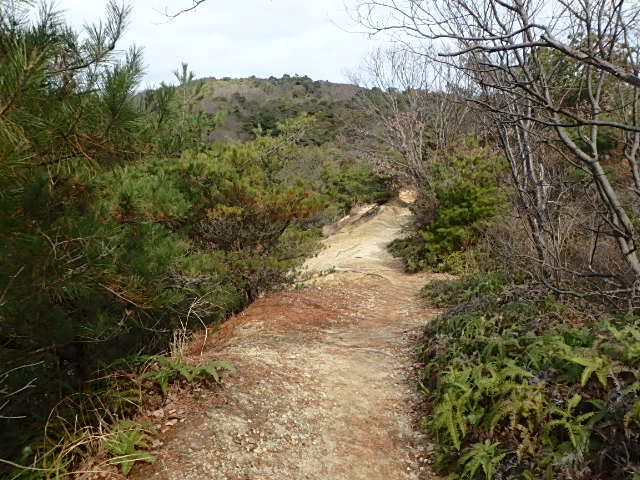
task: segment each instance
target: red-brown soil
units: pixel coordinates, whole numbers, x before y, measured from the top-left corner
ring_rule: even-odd
[[[326,240],[326,248],[306,265],[315,277],[300,284],[297,289],[268,295],[226,323],[217,333],[197,336],[189,346],[189,355],[198,362],[216,358],[232,361],[237,371],[227,376],[223,387],[215,392],[204,390],[184,398],[174,396],[169,399],[175,417],[155,451],[156,463],[135,467],[133,479],[200,480],[404,480],[428,478],[424,439],[416,426],[415,350],[422,328],[436,312],[425,306],[419,296],[420,289],[433,275],[407,275],[385,249],[385,245],[400,234],[411,218],[408,210],[399,204],[363,209],[342,222]]]

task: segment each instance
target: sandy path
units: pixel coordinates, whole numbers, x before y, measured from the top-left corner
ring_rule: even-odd
[[[198,399],[171,399],[183,420],[167,432],[154,465],[137,467],[134,479],[291,480],[397,480],[426,478],[422,454],[423,440],[415,425],[415,416],[411,410],[416,401],[413,379],[413,352],[422,327],[435,312],[424,307],[417,294],[426,281],[426,275],[406,275],[384,248],[411,218],[408,210],[398,204],[360,211],[360,215],[342,221],[341,230],[326,239],[327,249],[306,264],[312,273],[334,269],[334,273],[318,276],[297,290],[268,295],[225,324],[221,331],[209,338],[202,354],[204,360],[215,357],[231,360],[238,369],[218,392],[203,391]],[[193,342],[199,355],[203,343]]]

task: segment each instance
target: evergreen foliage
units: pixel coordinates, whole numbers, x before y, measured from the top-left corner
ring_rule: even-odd
[[[162,82],[158,88],[146,91],[138,97],[139,108],[145,113],[144,132],[148,142],[147,147],[158,155],[173,156],[179,156],[184,150],[196,150],[202,147],[204,138],[217,126],[223,123],[228,112],[223,110],[210,114],[197,108],[204,97],[203,89],[204,85],[203,81],[195,79],[195,73],[189,70],[188,64],[182,63],[180,69],[173,72],[178,84],[173,85]]]
[[[42,413],[51,406],[51,401],[78,388],[100,364],[137,352],[153,353],[163,346],[173,329],[185,324],[191,327],[216,322],[250,302],[262,291],[287,283],[293,270],[316,246],[318,230],[302,230],[295,225],[322,209],[323,200],[304,186],[268,181],[268,174],[261,166],[261,149],[255,144],[217,147],[206,153],[188,154],[177,160],[147,158],[99,172],[78,165],[67,178],[58,177],[60,188],[52,191],[44,180],[33,186],[33,211],[38,230],[30,225],[3,245],[2,272],[22,272],[5,291],[2,321],[3,357],[7,363],[44,361],[39,367],[63,383],[40,382],[29,400],[6,410],[12,415]],[[57,210],[36,212],[41,197],[46,203],[59,202]]]
[[[405,239],[397,240],[390,245],[391,253],[403,259],[407,271],[414,272],[429,269],[437,271],[457,271],[464,261],[457,258],[476,244],[492,219],[506,207],[507,196],[500,185],[500,177],[505,168],[503,159],[494,155],[489,149],[476,146],[468,140],[456,146],[461,149],[442,162],[435,165],[432,176],[421,192],[422,197],[431,197],[427,202],[435,206],[430,206],[431,213],[420,212],[424,223],[419,225],[416,233]]]

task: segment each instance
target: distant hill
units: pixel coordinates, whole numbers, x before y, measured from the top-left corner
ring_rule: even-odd
[[[348,108],[359,87],[348,84],[342,84],[325,81],[315,81],[306,76],[293,76],[285,75],[281,78],[272,77],[265,79],[253,77],[240,79],[222,78],[224,79],[208,78],[201,79],[204,84],[203,90],[204,98],[201,103],[201,109],[211,114],[225,109],[229,114],[224,125],[214,130],[209,137],[210,141],[247,140],[253,138],[255,129],[277,133],[277,123],[305,112],[316,115],[325,125],[329,132],[339,128],[341,113]]]

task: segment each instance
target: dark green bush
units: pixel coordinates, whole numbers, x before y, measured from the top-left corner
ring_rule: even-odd
[[[506,206],[506,196],[499,184],[499,178],[505,167],[501,158],[494,155],[489,149],[474,147],[470,145],[460,145],[460,152],[437,165],[423,195],[433,197],[435,206],[427,205],[426,208],[434,208],[431,216],[419,211],[419,218],[425,218],[426,223],[418,226],[417,232],[408,238],[397,240],[391,244],[390,249],[393,254],[403,259],[407,270],[413,272],[429,269],[440,271],[456,271],[455,265],[460,263],[455,256],[475,245],[489,223]]]
[[[3,232],[14,232],[1,247],[0,270],[6,278],[21,272],[4,290],[1,331],[3,340],[0,355],[3,364],[11,366],[44,361],[32,374],[51,378],[26,392],[28,400],[10,403],[5,412],[11,416],[43,414],[60,395],[73,392],[102,364],[139,351],[154,353],[165,345],[173,329],[183,324],[213,323],[241,308],[261,292],[290,281],[291,270],[315,249],[318,230],[300,230],[296,225],[324,207],[318,196],[304,187],[270,182],[259,161],[259,149],[250,144],[219,147],[206,154],[186,155],[179,159],[145,159],[99,173],[74,166],[71,175],[59,176],[54,190],[45,182],[35,183],[11,201],[21,203],[22,209],[2,224]]]

